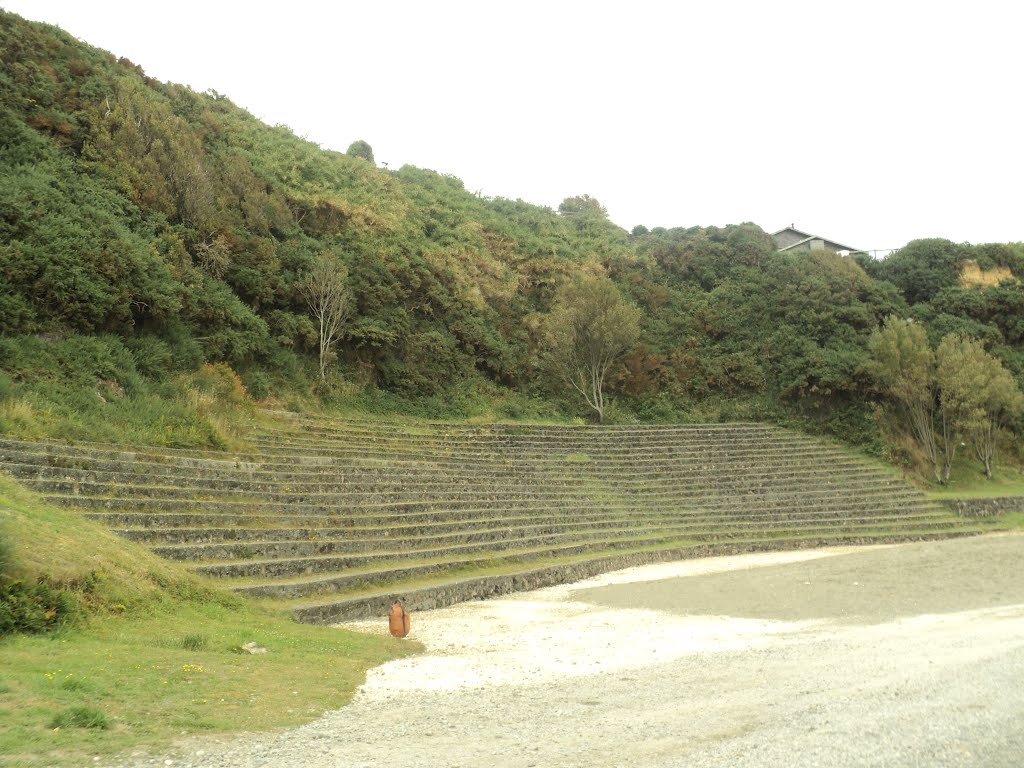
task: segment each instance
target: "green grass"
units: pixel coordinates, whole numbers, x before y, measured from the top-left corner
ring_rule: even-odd
[[[199,374],[190,377],[182,376],[171,382],[122,394],[103,394],[95,386],[47,382],[26,384],[19,387],[16,395],[0,400],[0,435],[25,439],[53,438],[75,441],[117,442],[121,444],[210,449],[235,449],[242,446],[241,436],[251,420],[252,407],[240,398],[234,402],[207,387]]]
[[[5,477],[0,477],[0,532],[12,546],[12,560],[21,578],[46,578],[55,586],[72,592],[79,607],[79,618],[71,627],[49,634],[0,636],[0,765],[35,766],[82,765],[141,747],[153,752],[185,734],[255,731],[299,724],[348,702],[369,667],[418,649],[415,643],[296,623],[281,611],[255,605],[206,584],[176,565],[159,559],[140,546],[120,540],[103,527],[67,511],[49,507]],[[269,649],[265,654],[238,653],[239,648],[250,641]]]
[[[590,455],[585,453],[569,453],[564,456],[564,461],[568,463],[584,464],[592,462],[592,459]]]
[[[1001,516],[1000,521],[1006,528],[1017,529],[1024,529],[1024,512],[1010,512]]]
[[[199,651],[206,650],[209,644],[209,638],[203,635],[192,633],[184,636],[181,641],[181,645],[184,650],[191,651]]]
[[[55,731],[65,728],[92,728],[105,730],[110,727],[110,721],[102,711],[94,707],[84,706],[72,706],[57,713],[51,722],[50,727]]]
[[[929,491],[929,495],[936,498],[974,498],[1016,496],[1024,496],[1024,481],[1000,480],[994,478],[993,480],[983,480],[973,483],[956,483],[952,482],[946,486]]]
[[[948,483],[942,486],[934,485],[927,489],[928,495],[934,498],[976,498],[1010,496],[1024,496],[1024,470],[1017,467],[1007,465],[997,466],[991,480],[986,478],[977,464],[964,462],[955,466]]]
[[[937,500],[952,499],[975,499],[1009,497],[1024,497],[1024,469],[1007,461],[996,466],[992,479],[986,478],[977,463],[962,456],[954,466],[949,482],[944,485],[930,484],[925,490],[929,497]],[[1003,512],[997,519],[999,527],[1007,529],[1024,529],[1024,512]]]

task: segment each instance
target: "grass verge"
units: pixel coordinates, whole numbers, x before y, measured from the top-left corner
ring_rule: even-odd
[[[0,477],[0,532],[9,547],[14,575],[23,580],[45,580],[52,588],[67,590],[77,607],[71,620],[56,632],[0,636],[0,766],[77,766],[123,753],[146,752],[152,754],[185,735],[256,731],[299,724],[347,703],[371,666],[417,650],[417,644],[297,623],[279,611],[257,606],[206,584],[174,564],[159,559],[140,546],[120,540],[103,527],[64,510],[49,507],[5,477]],[[251,654],[242,647],[251,642],[267,652]]]
[[[1024,512],[1011,512],[1005,514],[1000,518],[1002,523],[1008,528],[1024,530]]]
[[[987,478],[973,467],[958,465],[954,469],[949,482],[942,486],[932,486],[927,489],[927,495],[934,498],[974,498],[1024,496],[1024,470],[1011,465],[997,467],[991,480]]]

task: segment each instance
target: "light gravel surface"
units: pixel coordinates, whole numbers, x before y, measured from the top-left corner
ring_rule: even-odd
[[[413,637],[426,644],[426,654],[376,667],[351,704],[304,727],[276,733],[183,742],[174,755],[130,759],[126,765],[231,768],[526,766],[958,766],[1024,766],[1024,535],[1004,535],[943,542],[724,557],[632,569],[569,585],[412,615]],[[365,631],[386,632],[386,620],[344,625]]]

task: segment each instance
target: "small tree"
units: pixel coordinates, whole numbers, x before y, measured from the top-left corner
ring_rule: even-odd
[[[969,426],[978,422],[982,415],[978,396],[983,384],[986,366],[984,360],[988,356],[979,342],[954,334],[949,334],[942,339],[936,351],[935,360],[935,385],[938,396],[938,426],[941,430],[943,450],[942,482],[948,481],[954,457],[964,438]]]
[[[996,358],[986,352],[981,342],[969,337],[951,334],[943,338],[936,353],[936,372],[943,426],[947,431],[947,462],[944,469],[944,478],[948,481],[953,455],[965,436],[969,438],[978,458],[984,465],[986,476],[991,479],[998,440],[1005,424],[1024,409],[1024,400],[1013,377]]]
[[[1012,374],[1003,367],[1000,361],[985,351],[981,342],[975,339],[951,334],[943,339],[937,351],[937,373],[940,389],[941,406],[956,423],[954,439],[958,445],[962,435],[968,437],[979,460],[984,466],[986,476],[991,479],[999,436],[1007,422],[1024,409],[1024,399]]]
[[[603,277],[586,277],[575,279],[562,287],[555,297],[555,305],[547,321],[548,361],[555,373],[583,395],[588,405],[596,411],[599,421],[603,421],[606,405],[604,386],[606,377],[613,364],[634,345],[639,336],[640,311],[625,301],[610,279]]]
[[[937,403],[934,379],[935,357],[923,327],[913,321],[890,316],[880,330],[875,331],[869,342],[871,357],[868,368],[880,392],[889,399],[929,460],[937,482],[943,482],[943,463],[940,445],[935,430]]]
[[[1006,423],[1024,410],[1024,398],[1011,374],[975,339],[954,334],[946,335],[933,353],[923,328],[913,321],[890,317],[868,343],[872,356],[869,367],[879,389],[889,400],[928,458],[937,482],[944,483],[949,480],[953,461],[960,446],[969,438],[979,459],[983,462],[987,476],[991,479],[998,437]]]
[[[346,152],[348,156],[361,158],[373,163],[375,162],[372,148],[370,144],[363,140],[358,140],[350,144]]]
[[[1019,389],[1013,376],[992,357],[999,369],[993,369],[991,377],[980,395],[981,407],[981,417],[969,429],[976,456],[984,464],[986,477],[991,480],[999,437],[1009,422],[1024,412],[1024,396]]]
[[[322,253],[316,259],[308,275],[301,285],[302,296],[318,324],[319,358],[319,372],[321,381],[325,380],[325,371],[333,353],[333,346],[340,337],[345,324],[351,315],[352,299],[347,280],[348,276],[346,268],[328,253]]]
[[[607,218],[607,209],[596,199],[587,194],[571,197],[565,198],[560,204],[558,208],[559,213],[563,215],[591,216],[603,219]]]

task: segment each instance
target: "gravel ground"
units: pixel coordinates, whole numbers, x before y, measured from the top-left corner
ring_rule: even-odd
[[[183,742],[177,754],[127,764],[235,768],[511,766],[760,766],[1021,766],[1024,756],[1024,535],[1002,535],[933,543],[747,555],[636,568],[578,583],[412,615],[413,637],[426,644],[427,653],[374,669],[352,703],[304,727],[276,733]],[[344,625],[366,631],[386,632],[386,620]]]

